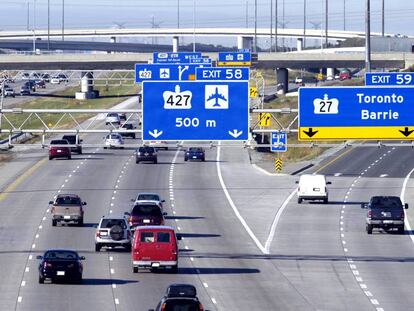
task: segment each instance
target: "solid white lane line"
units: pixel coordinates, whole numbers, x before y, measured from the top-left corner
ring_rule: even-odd
[[[225,195],[229,204],[233,210],[236,216],[239,220],[249,235],[260,250],[262,253],[267,254],[267,250],[266,249],[260,242],[255,235],[239,212],[232,199],[227,189],[225,184],[221,173],[220,158],[220,153],[221,151],[220,142],[217,148],[216,165],[218,177],[222,188]]]
[[[408,174],[405,178],[402,188],[400,196],[401,199],[403,204],[405,204],[405,194],[408,182],[412,173],[414,172],[414,167]],[[407,229],[411,232],[412,231],[410,223],[407,216],[406,210],[404,208],[405,220],[405,225]],[[414,237],[411,233],[409,236],[412,242],[414,243]]]

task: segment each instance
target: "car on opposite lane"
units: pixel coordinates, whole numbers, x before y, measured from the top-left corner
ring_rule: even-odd
[[[84,257],[79,255],[76,251],[72,250],[64,249],[50,249],[45,252],[43,256],[37,256],[37,259],[41,260],[38,268],[39,274],[38,282],[42,284],[46,280],[44,279],[49,279],[53,282],[59,280],[67,280],[75,282],[79,284],[82,283],[83,266],[81,261],[86,259]]]
[[[362,203],[361,207],[368,209],[366,220],[366,230],[368,234],[372,234],[373,228],[380,228],[386,230],[397,229],[399,234],[404,234],[404,226],[405,214],[404,209],[409,208],[407,203],[403,205],[399,197],[397,196],[373,196],[368,203]]]
[[[124,149],[124,141],[121,135],[117,133],[112,133],[105,136],[104,141],[104,145],[105,143],[104,149],[111,148],[119,148]]]
[[[157,164],[157,152],[155,148],[150,146],[140,146],[136,152],[136,162],[137,164],[141,162],[152,162],[155,164]]]
[[[205,152],[203,148],[199,147],[189,147],[185,153],[184,157],[184,161],[195,160],[200,160],[204,162],[205,160]]]
[[[196,311],[203,311],[204,307],[197,297],[197,292],[195,286],[188,284],[172,284],[166,289],[166,294],[162,297],[155,310],[150,308],[148,311],[173,311],[177,310]]]
[[[125,216],[119,216],[109,215],[101,218],[97,227],[95,235],[95,251],[99,252],[102,247],[108,247],[112,248],[117,247],[122,247],[129,251],[131,250],[131,232],[130,227],[127,220]]]
[[[53,140],[50,142],[49,151],[49,160],[51,160],[55,158],[64,158],[71,159],[71,151],[70,147],[65,147],[65,145],[69,145],[69,143],[67,140],[59,139],[57,140]]]

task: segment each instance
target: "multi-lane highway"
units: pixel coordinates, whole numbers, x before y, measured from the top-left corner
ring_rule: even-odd
[[[0,197],[0,279],[1,310],[145,310],[155,307],[168,285],[176,282],[194,284],[207,310],[411,310],[414,300],[409,290],[414,284],[411,275],[414,270],[414,246],[409,229],[404,235],[385,233],[365,234],[365,210],[360,208],[360,202],[366,202],[372,195],[385,194],[402,195],[407,203],[414,202],[411,181],[403,183],[414,166],[411,148],[356,148],[346,152],[334,161],[315,170],[327,175],[331,181],[329,205],[307,203],[298,205],[294,193],[296,176],[278,176],[265,174],[251,166],[247,152],[243,148],[223,146],[206,150],[206,162],[184,162],[182,150],[159,151],[158,164],[134,164],[134,150],[104,150],[100,148],[84,148],[84,154],[68,160],[48,161],[46,151],[32,150],[24,152],[11,163],[3,164],[2,193]],[[103,214],[120,214],[130,209],[130,198],[143,191],[159,192],[166,200],[167,224],[174,226],[184,239],[180,243],[179,274],[143,272],[132,274],[130,253],[111,250],[95,253],[94,248],[95,226]],[[36,257],[48,248],[73,248],[86,257],[83,284],[39,284]],[[89,204],[85,208],[85,225],[81,227],[72,226],[52,227],[48,203],[57,193],[77,193]],[[84,136],[84,143],[98,143],[103,138],[99,135]],[[409,220],[414,213],[409,209],[407,215]]]

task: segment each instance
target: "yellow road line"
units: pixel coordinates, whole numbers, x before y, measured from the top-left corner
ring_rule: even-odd
[[[47,158],[44,158],[32,166],[21,175],[1,192],[0,193],[0,202],[6,199],[9,194],[14,190],[25,180],[30,176],[39,168],[44,164],[47,162]]]
[[[335,162],[353,150],[356,147],[352,147],[352,148],[348,150],[345,152],[344,152],[336,157],[326,164],[322,166],[322,167],[315,171],[317,172],[314,173],[319,173],[319,172]]]

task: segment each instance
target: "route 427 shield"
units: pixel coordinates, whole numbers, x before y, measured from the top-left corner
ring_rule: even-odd
[[[158,140],[167,141],[194,140],[198,141],[205,140],[211,141],[218,140],[248,140],[249,118],[248,102],[249,94],[248,81],[173,81],[169,82],[145,81],[143,85],[143,140]]]

